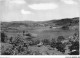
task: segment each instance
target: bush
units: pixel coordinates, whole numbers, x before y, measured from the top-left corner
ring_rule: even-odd
[[[22,36],[18,35],[17,36],[13,38],[12,44],[15,44],[16,46],[21,45],[25,44],[24,43],[24,38],[23,40]]]
[[[57,40],[53,39],[52,38],[50,46],[53,48],[57,47],[56,46],[56,41]]]
[[[64,40],[66,39],[62,36],[58,36],[57,41],[58,42],[62,42],[60,41]]]
[[[0,49],[2,50],[1,53],[3,55],[12,55],[13,53],[13,51],[11,47],[7,47],[6,49],[4,48]]]
[[[12,45],[12,48],[8,47],[10,48],[7,47],[6,49],[2,49],[2,50],[1,54],[4,55],[22,55],[25,54],[23,55],[31,54],[31,51],[29,51],[28,46],[32,43],[34,42],[31,40],[27,40],[25,43],[25,39],[20,35],[15,36],[17,37],[10,37],[9,40],[9,44]],[[38,40],[35,42],[36,45],[39,41]]]
[[[50,41],[48,39],[44,39],[42,40],[43,44],[44,45],[50,45]]]
[[[27,31],[28,32],[24,31],[23,31],[23,36],[33,36]]]
[[[36,45],[40,43],[40,40],[36,39],[37,40],[33,40],[33,45]]]
[[[73,55],[79,55],[79,42],[77,40],[76,42],[72,42],[72,44],[69,48],[71,52],[71,53],[68,54]],[[73,52],[71,51],[76,50]]]
[[[79,34],[78,33],[74,33],[73,37],[75,38],[72,38],[76,41],[79,41]]]
[[[67,26],[62,26],[62,29],[65,30],[69,30],[69,27]]]
[[[59,43],[59,42],[55,44],[57,44],[56,47],[58,50],[59,51],[64,53],[65,51],[65,44]]]

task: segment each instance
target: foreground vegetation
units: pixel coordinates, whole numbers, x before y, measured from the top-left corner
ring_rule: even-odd
[[[55,31],[58,29],[56,28],[53,33],[51,33],[52,31],[52,27],[54,26],[50,25],[51,26],[49,30],[48,28],[48,31],[44,31],[47,30],[45,26],[44,30],[45,29],[43,32],[41,29],[38,30],[38,32],[36,28],[37,33],[40,33],[42,31],[42,33],[37,36],[35,33],[32,33],[27,30],[28,31],[22,30],[22,32],[20,33],[15,33],[15,36],[10,36],[10,33],[9,35],[7,34],[11,32],[7,32],[3,30],[1,32],[1,55],[79,55],[79,28],[74,28],[72,27],[76,26],[80,27],[76,24],[74,25],[71,21],[71,24],[68,24],[67,21],[65,25],[63,25],[64,23],[62,23],[59,24],[60,20],[59,22],[58,20],[58,24],[56,24],[62,27],[59,29],[57,30],[59,31]],[[56,37],[54,37],[55,33],[56,32],[60,33],[60,31],[65,33],[62,33],[66,35],[65,36],[61,35],[57,36],[59,35],[56,35]],[[52,37],[49,37],[49,38],[45,36],[44,35],[44,34],[48,34],[49,36],[51,35]],[[74,33],[70,34],[66,32],[69,32],[71,33],[71,30],[74,30]],[[44,37],[40,38],[42,37],[38,37],[43,35],[45,37],[43,38]],[[67,37],[66,34],[69,34]],[[39,27],[42,28],[42,26]],[[63,24],[61,25],[60,25],[61,24]],[[44,32],[46,33],[43,33]]]

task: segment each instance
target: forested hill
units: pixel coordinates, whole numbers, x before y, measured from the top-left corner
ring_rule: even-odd
[[[42,27],[47,26],[58,26],[69,25],[70,26],[75,25],[79,25],[79,17],[74,17],[76,18],[66,18],[58,20],[54,19],[56,20],[45,21],[41,22],[43,21],[38,22],[30,21],[21,21],[9,22],[1,22],[1,26],[2,28],[13,27],[19,27],[21,25],[28,27],[35,27],[44,26]]]

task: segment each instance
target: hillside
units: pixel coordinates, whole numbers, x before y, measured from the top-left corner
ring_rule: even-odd
[[[79,17],[74,17],[76,18],[66,18],[59,20],[53,20],[41,22],[28,21],[22,21],[10,22],[1,22],[1,28],[16,27],[20,27],[18,26],[23,25],[27,27],[34,27],[45,26],[43,27],[48,26],[57,26],[70,25],[68,26],[72,25],[70,26],[75,25],[79,25]]]

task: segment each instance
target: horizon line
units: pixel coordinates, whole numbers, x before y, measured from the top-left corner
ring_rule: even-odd
[[[0,21],[1,22],[25,22],[23,21],[28,22],[41,22],[50,21],[52,20],[50,20],[38,21],[28,20],[18,21],[14,20],[16,21]],[[58,20],[67,19],[76,18],[80,18],[80,17],[69,17],[71,18],[67,18],[55,19],[51,19],[54,20]]]

